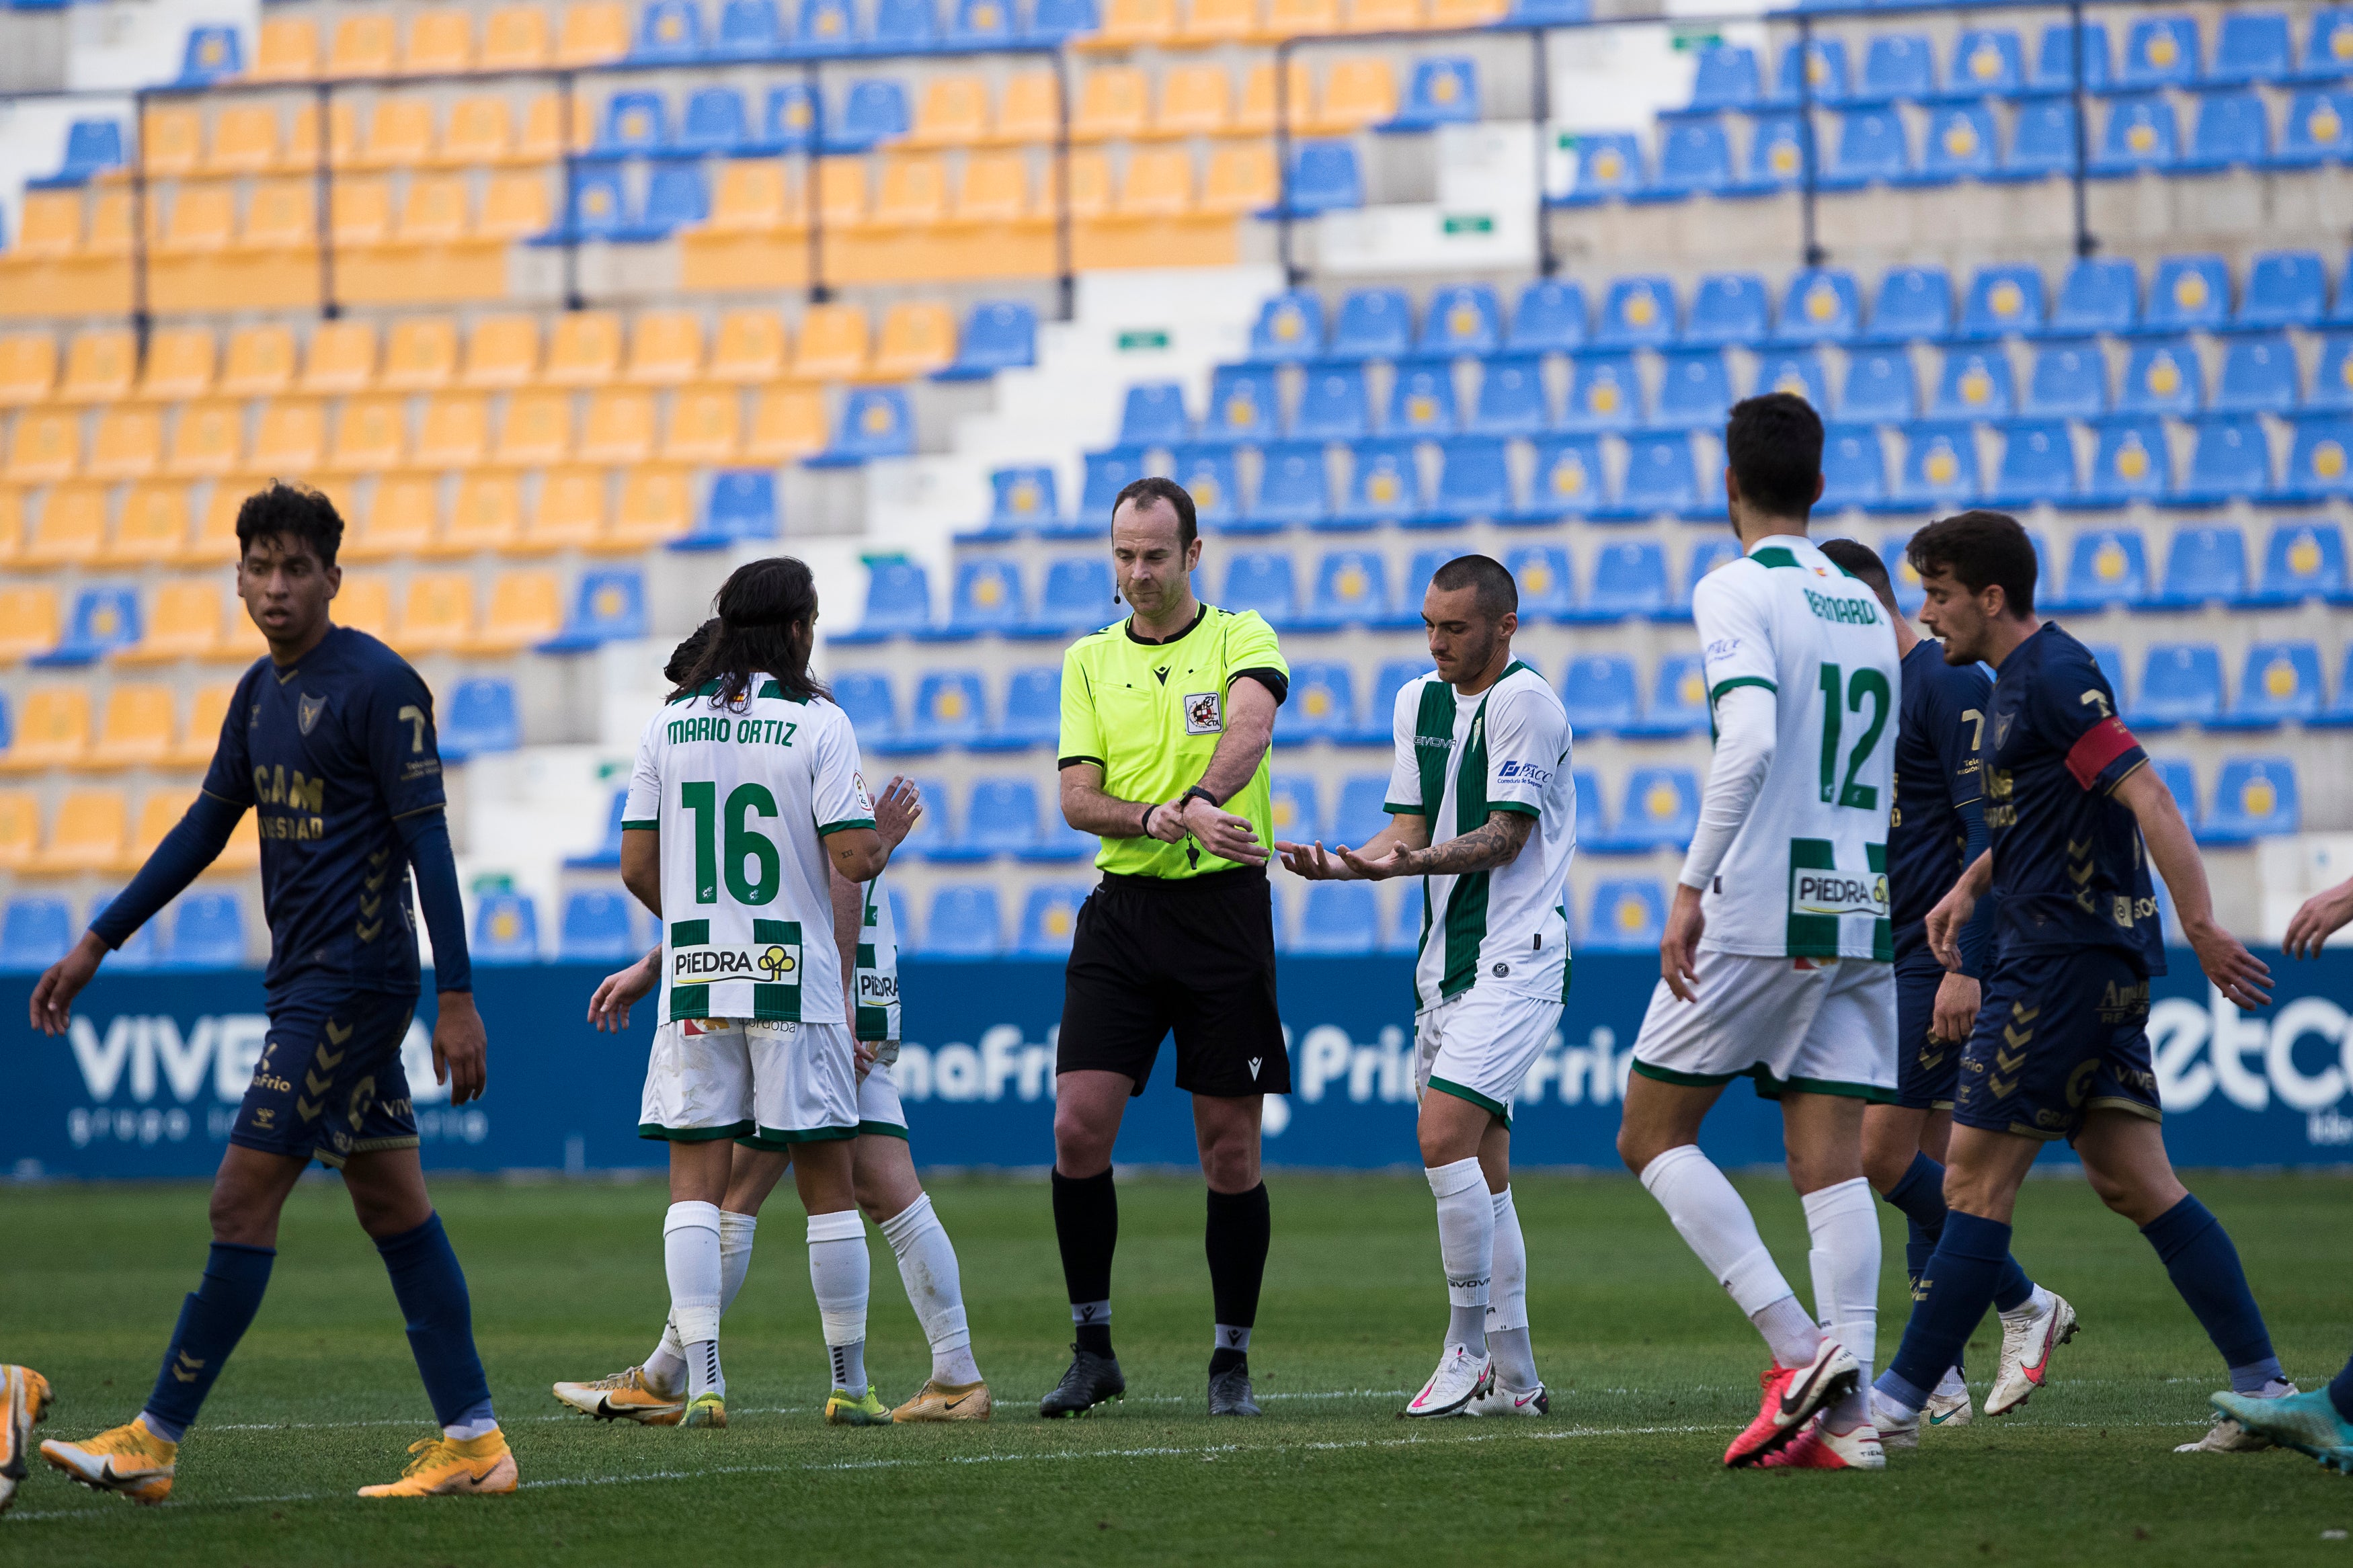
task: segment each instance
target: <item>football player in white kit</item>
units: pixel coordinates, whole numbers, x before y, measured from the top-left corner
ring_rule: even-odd
[[[1416,970],[1416,1083],[1420,1151],[1436,1205],[1451,1315],[1438,1370],[1401,1414],[1409,1417],[1546,1415],[1549,1404],[1529,1346],[1525,1250],[1509,1185],[1510,1107],[1530,1068],[1557,1032],[1570,975],[1565,892],[1577,830],[1570,729],[1562,702],[1538,673],[1512,656],[1518,595],[1509,571],[1489,557],[1470,554],[1444,563],[1433,576],[1422,610],[1435,671],[1401,688],[1392,714],[1396,758],[1385,804],[1392,823],[1357,848],[1277,843],[1288,869],[1312,879],[1424,878],[1424,921]]]
[[[1701,580],[1693,599],[1717,738],[1697,830],[1678,882],[1662,947],[1662,974],[1634,1047],[1619,1152],[1771,1347],[1759,1415],[1726,1450],[1725,1464],[1878,1468],[1885,1460],[1864,1399],[1874,1347],[1881,1236],[1862,1161],[1862,1106],[1894,1095],[1895,997],[1885,862],[1901,675],[1894,632],[1874,595],[1807,540],[1808,513],[1821,491],[1822,423],[1804,399],[1779,392],[1734,406],[1725,437],[1728,512],[1746,553]],[[1696,1143],[1704,1113],[1737,1076],[1782,1107],[1788,1169],[1808,1215],[1816,1314],[1800,1309],[1737,1193]]]

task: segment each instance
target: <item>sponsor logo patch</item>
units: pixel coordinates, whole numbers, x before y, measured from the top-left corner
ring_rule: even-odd
[[[1508,760],[1500,764],[1496,774],[1498,781],[1524,782],[1538,789],[1547,786],[1555,776],[1552,770],[1533,763]]]
[[[799,944],[771,943],[744,946],[709,945],[677,949],[672,953],[671,980],[675,983],[704,983],[716,980],[740,979],[776,983],[797,979],[802,960]]]
[[[1887,879],[1883,874],[1861,875],[1834,869],[1792,868],[1789,897],[1789,910],[1795,914],[1822,916],[1867,915],[1883,918],[1888,914]]]

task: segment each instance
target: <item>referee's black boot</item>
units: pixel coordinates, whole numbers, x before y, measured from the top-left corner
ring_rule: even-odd
[[[1251,1381],[1245,1363],[1220,1373],[1212,1373],[1208,1379],[1208,1414],[1213,1416],[1258,1416],[1264,1414],[1254,1399]]]
[[[1074,1359],[1058,1385],[1040,1401],[1039,1414],[1044,1419],[1085,1414],[1105,1400],[1124,1400],[1125,1383],[1115,1356],[1099,1355],[1073,1344]]]

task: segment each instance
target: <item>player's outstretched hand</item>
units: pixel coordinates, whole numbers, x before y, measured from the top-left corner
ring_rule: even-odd
[[[588,1010],[588,1021],[600,1031],[617,1033],[628,1030],[632,1005],[652,992],[658,983],[659,949],[656,949],[638,963],[604,979],[594,993]]]
[[[1240,864],[1263,866],[1269,858],[1269,851],[1257,841],[1250,820],[1211,805],[1199,795],[1186,802],[1181,820],[1184,827],[1211,854]],[[1166,814],[1155,814],[1155,826],[1158,817]]]
[[[1305,845],[1278,840],[1274,847],[1287,870],[1305,879],[1315,880],[1333,880],[1348,879],[1351,874],[1342,862],[1325,851],[1320,842]]]
[[[453,1106],[482,1097],[486,1088],[486,1034],[470,993],[464,992],[441,992],[432,1045],[436,1082],[448,1084]]]
[[[2185,926],[2185,936],[2193,948],[2205,974],[2225,997],[2245,1011],[2269,1005],[2271,979],[2268,967],[2232,935],[2210,921],[2199,927]]]
[[[1957,883],[1931,910],[1926,919],[1925,930],[1930,951],[1947,972],[1957,973],[1961,964],[1958,938],[1973,914],[1976,900]]]
[[[94,932],[87,931],[65,957],[48,968],[37,984],[30,999],[30,1023],[33,1027],[54,1037],[67,1032],[72,1002],[95,974],[109,948]]]
[[[2314,896],[2304,902],[2288,923],[2283,945],[2288,954],[2302,959],[2316,958],[2328,936],[2353,920],[2353,879]]]
[[[1409,853],[1404,845],[1393,843],[1378,856],[1369,858],[1359,855],[1344,845],[1337,847],[1336,853],[1348,872],[1359,879],[1369,880],[1386,879],[1406,873],[1405,857]]]
[[[923,815],[923,804],[918,784],[902,775],[894,775],[874,799],[875,828],[889,847],[894,850],[905,838]]]
[[[1660,949],[1662,975],[1672,994],[1684,1002],[1697,1001],[1696,951],[1705,927],[1699,889],[1678,883],[1667,919]]]
[[[1981,1003],[1981,988],[1978,979],[1956,973],[1948,973],[1942,977],[1933,1004],[1932,1032],[1936,1038],[1954,1044],[1965,1043],[1972,1037]]]

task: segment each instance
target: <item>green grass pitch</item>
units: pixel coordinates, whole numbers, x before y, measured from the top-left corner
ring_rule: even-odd
[[[2175,1456],[2170,1446],[2198,1435],[2220,1365],[2144,1242],[2072,1179],[2030,1185],[2018,1237],[2028,1269],[2077,1302],[2084,1330],[2028,1411],[1929,1437],[1880,1476],[1725,1472],[1720,1450],[1753,1409],[1759,1342],[1630,1179],[1528,1175],[1517,1189],[1532,1258],[1533,1333],[1555,1402],[1548,1421],[1402,1424],[1394,1413],[1432,1364],[1444,1314],[1430,1196],[1418,1175],[1272,1177],[1276,1239],[1252,1362],[1267,1419],[1211,1424],[1202,1407],[1210,1322],[1198,1180],[1124,1182],[1115,1327],[1131,1392],[1123,1408],[1079,1422],[1040,1423],[1033,1404],[1062,1367],[1067,1321],[1043,1184],[976,1178],[939,1182],[934,1195],[961,1255],[979,1357],[999,1404],[991,1426],[846,1431],[818,1420],[825,1377],[797,1211],[780,1192],[725,1334],[733,1426],[723,1433],[641,1429],[559,1415],[547,1386],[641,1360],[663,1317],[659,1184],[438,1183],[438,1197],[470,1279],[479,1340],[525,1483],[513,1498],[366,1504],[353,1489],[391,1477],[429,1419],[383,1272],[332,1179],[305,1184],[290,1205],[269,1298],[186,1446],[171,1504],[154,1510],[80,1490],[38,1464],[0,1528],[0,1563],[459,1564],[776,1561],[793,1564],[1394,1563],[2318,1563],[2352,1564],[2353,1484],[2295,1455]],[[47,1432],[82,1436],[135,1412],[205,1248],[204,1191],[182,1186],[16,1188],[6,1194],[0,1354],[47,1372],[60,1396]],[[2208,1176],[2194,1185],[2233,1229],[2287,1368],[2308,1384],[2341,1365],[2353,1327],[2353,1268],[2343,1179]],[[904,1397],[928,1368],[921,1340],[879,1235],[870,1363],[888,1400]],[[1790,1279],[1805,1279],[1802,1217],[1785,1183],[1741,1182]],[[1899,1219],[1887,1212],[1882,1346],[1892,1348],[1905,1311]],[[1984,1329],[1970,1352],[1980,1397],[1995,1342]]]

